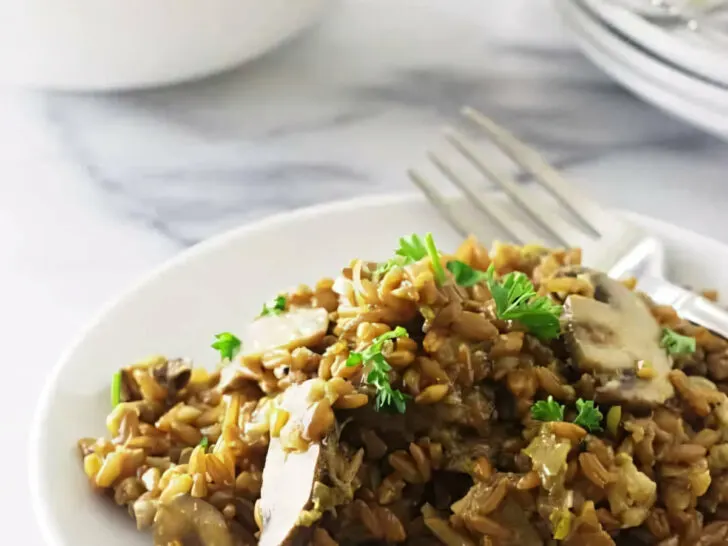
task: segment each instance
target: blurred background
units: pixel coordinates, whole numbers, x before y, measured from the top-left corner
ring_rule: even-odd
[[[29,0],[4,3],[0,10],[0,296],[0,319],[16,390],[1,398],[3,433],[25,449],[27,427],[44,380],[65,345],[103,304],[149,269],[204,238],[268,215],[330,200],[413,191],[403,171],[417,162],[463,105],[475,106],[545,152],[549,159],[606,204],[644,213],[728,242],[724,218],[728,156],[728,67],[721,2],[606,2],[602,0],[295,0],[167,0]],[[25,472],[16,472],[5,487],[21,496],[3,497],[3,517],[12,515],[26,545],[41,545],[28,502]]]

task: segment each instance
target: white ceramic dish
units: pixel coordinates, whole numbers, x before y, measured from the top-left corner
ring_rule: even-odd
[[[331,0],[154,0],[23,0],[3,6],[0,18],[0,79],[13,84],[68,90],[115,90],[154,86],[197,78],[230,68],[258,56],[291,37],[312,23],[332,4]]]
[[[647,101],[684,120],[722,138],[728,138],[728,91],[693,77],[667,64],[635,47],[612,32],[577,3],[570,0],[556,0],[555,5],[572,31],[579,47],[594,63],[623,85]]]
[[[408,195],[370,198],[324,205],[277,216],[230,232],[190,249],[160,268],[103,311],[58,362],[45,389],[31,435],[30,454],[31,489],[36,512],[48,546],[151,546],[151,536],[137,532],[130,518],[122,510],[92,492],[84,476],[75,444],[79,437],[105,433],[104,419],[109,409],[108,386],[112,373],[121,366],[152,353],[190,356],[200,363],[215,363],[213,351],[209,347],[213,334],[223,330],[238,331],[259,311],[261,303],[281,289],[336,274],[351,257],[362,256],[378,259],[390,257],[399,235],[432,231],[441,248],[453,248],[460,240],[421,197]],[[669,272],[676,282],[728,290],[728,248],[718,242],[648,218],[632,215],[628,216],[665,241]]]
[[[608,24],[661,59],[669,61],[706,79],[728,85],[728,64],[725,59],[726,34],[717,37],[710,33],[691,32],[686,26],[674,25],[668,27],[658,26],[633,11],[604,0],[584,0],[584,2]]]

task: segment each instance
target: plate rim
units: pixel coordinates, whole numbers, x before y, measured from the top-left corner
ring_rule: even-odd
[[[713,93],[720,89],[703,81],[690,78],[687,74],[678,71],[655,57],[624,42],[606,26],[596,20],[578,4],[570,2],[564,3],[559,0],[555,0],[556,7],[582,53],[600,69],[623,87],[646,102],[672,116],[722,139],[728,137],[728,114],[728,103],[715,104],[716,97],[712,97],[708,100],[703,100],[699,97],[707,93]],[[589,18],[591,24],[599,26],[600,34],[589,33],[576,18]],[[680,81],[654,74],[654,70],[669,70]],[[613,44],[605,43],[609,40],[620,40],[621,51],[616,50]],[[709,109],[706,103],[720,113],[716,116],[715,111]],[[624,60],[627,54],[633,55],[632,59]]]
[[[679,39],[663,28],[649,22],[622,6],[605,3],[595,0],[581,0],[580,5],[600,18],[601,22],[617,34],[662,62],[671,66],[676,70],[693,76],[697,79],[724,89],[728,89],[728,71],[722,70],[726,67],[721,61],[719,53],[714,50],[700,47],[689,42],[681,44]],[[720,65],[721,74],[717,77],[713,68]],[[695,60],[695,56],[705,55],[709,59],[701,58]],[[663,51],[658,47],[657,42],[661,43]],[[697,63],[689,65],[688,60]]]
[[[63,370],[85,340],[104,318],[133,294],[155,279],[180,266],[186,262],[237,239],[264,230],[334,211],[342,211],[380,206],[390,206],[416,202],[426,203],[426,197],[417,191],[392,194],[374,194],[344,199],[326,201],[305,207],[281,211],[254,221],[240,225],[205,239],[177,253],[133,279],[119,292],[113,295],[95,310],[60,352],[47,377],[35,406],[27,442],[27,468],[30,490],[31,505],[43,539],[48,546],[58,546],[62,544],[58,539],[57,529],[51,524],[50,505],[40,496],[40,481],[41,455],[38,449],[43,424],[50,409],[51,392]],[[728,245],[714,238],[647,215],[616,208],[617,213],[663,233],[680,234],[707,245],[723,249],[728,255]]]

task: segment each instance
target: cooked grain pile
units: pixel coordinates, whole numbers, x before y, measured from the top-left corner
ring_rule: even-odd
[[[470,238],[452,256],[438,253],[430,237],[402,239],[398,255],[384,264],[354,260],[335,281],[326,279],[275,299],[252,325],[239,356],[240,342],[232,333],[216,336],[223,363],[215,373],[159,356],[121,370],[113,382],[113,408],[106,420],[110,438],[79,440],[85,473],[93,486],[127,508],[140,529],[152,527],[155,546],[238,545],[401,543],[457,546],[606,545],[712,546],[728,544],[728,381],[728,342],[633,293],[634,282],[620,283],[580,266],[580,251],[497,245],[490,252]]]

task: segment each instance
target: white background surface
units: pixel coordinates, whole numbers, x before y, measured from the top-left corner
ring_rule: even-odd
[[[2,466],[8,470],[0,498],[3,544],[42,545],[28,502],[25,433],[44,379],[62,349],[98,307],[148,269],[206,236],[271,213],[331,199],[378,192],[393,193],[412,189],[401,171],[421,160],[424,149],[435,143],[440,125],[455,119],[459,106],[470,102],[541,148],[571,176],[604,202],[672,221],[728,242],[724,217],[728,194],[728,146],[672,119],[631,97],[599,73],[574,50],[545,0],[522,0],[485,4],[478,0],[399,0],[347,0],[335,9],[324,22],[298,41],[245,68],[201,83],[164,90],[104,96],[56,95],[0,89],[0,325],[4,334],[6,388],[1,398]]]

